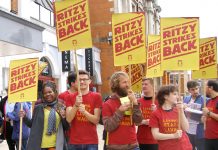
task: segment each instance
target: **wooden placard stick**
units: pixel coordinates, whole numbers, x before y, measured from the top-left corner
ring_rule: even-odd
[[[24,118],[20,117],[20,126],[19,139],[19,150],[21,150],[22,144],[22,129],[23,123],[23,119]],[[23,111],[23,104],[21,101],[20,105],[21,103],[20,110],[21,111]]]

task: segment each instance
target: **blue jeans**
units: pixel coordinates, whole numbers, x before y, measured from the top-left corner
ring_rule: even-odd
[[[98,144],[68,144],[68,150],[98,150]]]

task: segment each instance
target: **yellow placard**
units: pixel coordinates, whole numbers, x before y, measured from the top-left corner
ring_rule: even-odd
[[[130,104],[130,101],[128,97],[129,96],[120,98],[121,105],[122,104],[127,104],[125,103]],[[132,114],[131,110],[128,110],[123,113],[126,115],[131,115]]]
[[[142,86],[142,78],[144,75],[144,66],[141,64],[135,64],[137,65],[133,64],[135,65],[131,65],[131,75],[130,72],[130,66],[128,65],[123,67],[122,70],[126,72],[128,75],[129,73],[129,75],[131,79],[131,88],[134,92],[139,93],[141,92]]]
[[[59,51],[74,50],[80,49],[81,48],[91,48],[92,46],[91,30],[90,25],[90,21],[88,4],[88,0],[75,0],[71,1],[67,0],[69,1],[63,1],[55,2],[55,8],[56,28],[58,44]]]
[[[162,70],[198,70],[199,68],[199,18],[161,18],[161,54],[162,52],[161,60],[162,60],[161,64]]]
[[[123,14],[113,14],[112,17],[112,21],[113,41],[114,66],[122,66],[132,64],[146,63],[146,53],[145,48],[146,44],[145,35],[146,31],[145,30],[145,17],[144,13],[125,13]]]
[[[38,59],[23,59],[21,60],[15,60],[10,62],[10,72],[9,77],[8,96],[8,101],[11,102],[20,102],[35,101],[37,100],[38,82]]]
[[[163,71],[161,69],[161,57],[160,40],[160,36],[158,35],[150,35],[148,36],[148,40],[147,57],[147,61],[146,65],[147,63],[146,77],[149,78],[158,77],[163,76]]]
[[[212,37],[210,38],[206,38],[200,39],[200,56],[199,54],[200,59],[199,63],[200,65],[200,69],[196,71],[192,71],[192,78],[195,79],[204,79],[217,78],[217,39],[216,37]]]

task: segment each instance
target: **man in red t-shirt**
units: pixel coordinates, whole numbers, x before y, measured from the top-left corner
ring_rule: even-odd
[[[90,78],[89,73],[83,70],[80,70],[78,79],[80,82],[80,89],[81,93],[77,92],[73,94],[69,94],[66,98],[66,107],[67,105],[66,114],[66,118],[69,123],[71,123],[69,144],[68,147],[69,150],[74,150],[87,149],[98,150],[98,138],[97,134],[96,125],[98,124],[100,117],[100,110],[102,106],[102,99],[100,94],[92,92],[89,91],[89,85],[91,82]],[[75,82],[75,87],[78,87],[78,81]]]
[[[67,78],[67,80],[68,90],[65,91],[58,95],[58,98],[62,100],[63,100],[64,104],[66,104],[66,97],[70,94],[72,94],[76,92],[75,86],[76,74],[74,72],[70,72]],[[67,142],[69,141],[70,133],[70,129],[66,130],[68,131],[65,131],[66,140]]]
[[[157,102],[155,101],[153,105],[153,101],[154,94],[153,89],[153,79],[151,78],[143,78],[142,81],[142,87],[143,97],[138,100],[138,101],[140,104],[141,110],[143,115],[143,119],[139,126],[138,125],[137,137],[140,149],[141,150],[158,150],[158,146],[157,142],[153,137],[152,132],[151,134],[151,129],[149,126],[149,122],[151,113],[156,107]]]
[[[107,132],[108,132],[107,141],[107,149],[110,150],[132,150],[137,148],[138,146],[136,134],[136,131],[134,123],[141,123],[142,119],[142,115],[140,109],[140,108],[134,94],[130,89],[129,79],[128,75],[124,72],[118,71],[120,72],[115,72],[111,77],[110,81],[110,85],[112,93],[112,95],[104,104],[102,110],[102,114],[104,127]],[[126,102],[121,104],[121,98],[123,98],[124,96],[127,101]],[[126,111],[130,110],[131,108],[132,110],[132,114],[125,114]]]
[[[207,86],[206,91],[207,97],[209,97],[212,99],[208,100],[207,105],[204,109],[203,107],[203,121],[206,121],[205,139],[205,150],[218,150],[218,128],[217,130],[218,124],[218,81],[216,80],[210,80],[207,82]]]
[[[67,80],[68,90],[65,91],[58,95],[58,98],[64,100],[62,101],[66,102],[66,96],[68,95],[76,92],[75,87],[76,74],[72,72],[72,73],[69,74],[67,78]]]

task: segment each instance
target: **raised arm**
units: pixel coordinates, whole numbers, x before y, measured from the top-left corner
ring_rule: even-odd
[[[72,123],[71,122],[75,117],[76,114],[79,109],[79,108],[82,103],[82,95],[77,95],[76,97],[69,95],[68,95],[66,99],[67,101],[67,106],[68,104],[66,111],[66,119],[68,123]]]

